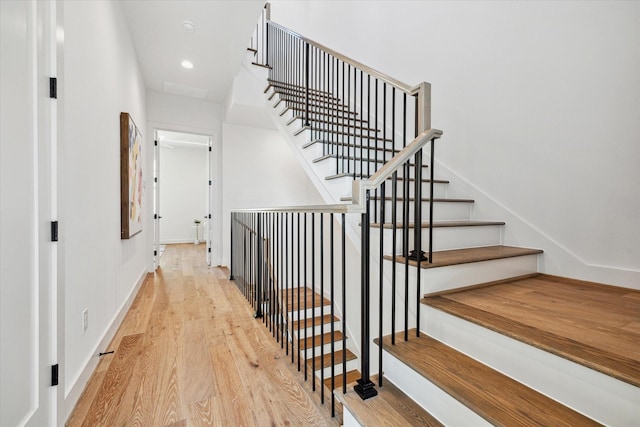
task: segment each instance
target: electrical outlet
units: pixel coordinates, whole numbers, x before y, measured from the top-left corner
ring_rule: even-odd
[[[88,328],[88,309],[85,309],[82,314],[82,333],[84,334]]]

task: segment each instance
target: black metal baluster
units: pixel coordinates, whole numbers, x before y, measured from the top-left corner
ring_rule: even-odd
[[[330,292],[330,300],[331,304],[330,309],[331,335],[331,388],[330,386],[331,394],[331,404],[332,406],[331,411],[332,417],[335,417],[335,398],[332,391],[335,389],[335,321],[334,323],[335,315],[334,305],[335,303],[335,273],[334,250],[334,215],[332,212],[330,215]],[[346,350],[343,347],[343,354]]]
[[[301,284],[300,280],[301,276],[300,271],[301,268],[300,263],[300,244],[301,240],[300,235],[300,211],[297,214],[297,293],[297,334],[298,364],[298,371],[302,370],[301,369],[300,359],[301,355],[300,345],[301,337],[301,331],[300,329],[301,325],[300,306],[301,308],[300,294]]]
[[[284,267],[283,272],[284,276],[283,285],[283,311],[282,319],[283,325],[282,329],[283,335],[283,341],[286,340],[286,349],[285,354],[289,356],[289,341],[288,337],[289,333],[288,310],[288,299],[290,284],[289,286],[288,265],[289,261],[288,250],[288,240],[287,236],[288,222],[288,212],[284,212],[282,215],[283,219],[283,241],[284,249],[283,253]]]
[[[311,246],[312,250],[311,259],[311,276],[312,306],[312,344],[312,390],[315,391],[315,370],[315,344],[316,340],[315,327],[315,293],[316,285],[315,280],[316,276],[315,271],[315,254],[316,250],[315,239],[315,213],[312,212],[311,215]]]
[[[362,230],[361,243],[361,323],[361,350],[362,358],[361,365],[362,367],[361,378],[357,380],[358,384],[353,388],[364,401],[378,394],[374,385],[370,379],[370,191],[367,189],[365,197],[365,212],[361,217]]]
[[[391,337],[392,345],[395,345],[395,335],[396,329],[395,325],[396,319],[396,276],[398,264],[396,257],[397,255],[397,189],[398,173],[396,170],[393,174],[392,185],[392,198],[391,203],[392,215],[392,255],[393,259],[392,264],[392,295],[391,330]],[[396,114],[396,104],[395,87],[393,87],[391,96],[392,98],[392,118],[391,122],[392,128],[391,136],[392,140],[392,146],[395,150],[395,142],[396,138],[395,134]]]
[[[408,322],[409,300],[409,222],[410,218],[409,181],[410,171],[409,162],[405,162],[404,171],[405,169],[403,184],[403,252],[405,271],[404,284],[405,282],[404,297],[404,340],[408,341]],[[403,111],[402,115],[403,121],[403,147],[405,147],[407,142],[407,113],[406,92],[403,95]]]
[[[380,204],[380,224],[379,233],[380,237],[379,250],[379,307],[378,311],[379,313],[379,366],[378,365],[379,379],[378,384],[381,388],[383,385],[383,369],[382,365],[383,359],[383,299],[384,289],[383,285],[384,281],[384,237],[385,215],[385,183],[383,182],[381,186],[380,196],[382,200]]]
[[[319,234],[320,240],[320,343],[320,379],[321,399],[321,403],[324,404],[324,330],[324,323],[323,319],[324,313],[324,249],[324,213],[320,212]]]
[[[342,212],[341,217],[342,224],[341,231],[341,272],[342,276],[341,279],[342,309],[342,347],[345,351],[343,351],[342,356],[343,387],[343,394],[346,394],[347,390],[347,380],[346,359],[346,323],[347,319],[346,304],[346,249],[345,251],[346,243],[346,215]]]
[[[303,282],[304,288],[303,290],[304,294],[304,323],[305,327],[304,331],[305,339],[305,352],[304,375],[305,381],[307,381],[308,375],[308,365],[307,361],[308,347],[307,342],[308,344],[308,317],[307,294],[306,288],[307,284],[307,272],[308,268],[307,247],[308,247],[307,240],[308,231],[307,225],[307,221],[308,213],[305,212],[304,217],[304,284]]]
[[[310,61],[309,54],[309,44],[305,42],[305,126],[310,126],[309,117],[309,59]]]

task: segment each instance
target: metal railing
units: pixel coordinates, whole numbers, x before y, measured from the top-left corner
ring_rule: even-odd
[[[315,308],[315,297],[309,302],[306,290],[301,301],[300,288],[310,288],[310,293],[328,299],[331,318],[339,311],[343,349],[346,344],[347,307],[360,309],[360,377],[355,389],[364,400],[377,394],[371,378],[371,334],[377,326],[379,386],[383,386],[382,336],[390,333],[394,345],[396,332],[402,331],[405,341],[412,327],[420,334],[420,287],[422,263],[432,263],[434,200],[434,143],[443,133],[430,128],[430,84],[409,86],[270,21],[268,5],[256,30],[266,28],[255,54],[269,70],[269,84],[286,108],[303,127],[310,130],[313,142],[323,145],[324,158],[336,162],[336,175],[354,178],[351,204],[245,210],[231,212],[231,276],[277,340],[307,377],[310,367],[314,391],[316,386],[315,345],[317,334],[324,335],[324,323],[316,326],[311,315],[311,336],[308,336],[309,309],[324,316],[325,304]],[[348,260],[345,249],[348,226],[360,237],[359,260]],[[320,345],[320,360],[330,357],[331,391],[335,385],[336,348]],[[429,179],[423,179],[423,148],[430,142]],[[357,269],[361,287],[347,281],[346,270]],[[372,243],[371,227],[375,222],[380,231],[376,248]],[[428,223],[423,227],[423,201],[428,201]],[[415,282],[410,283],[410,266],[416,266]],[[331,322],[331,343],[336,336],[335,323]],[[371,307],[372,296],[378,299],[377,311]],[[326,370],[320,369],[320,385],[324,383]],[[428,185],[428,199],[423,198],[423,185]],[[390,246],[385,237],[385,230],[391,230]],[[310,352],[300,344],[309,342],[313,345]],[[415,295],[409,296],[411,286],[415,286]],[[346,375],[341,388],[346,392]],[[322,385],[321,400],[325,398]],[[342,369],[347,369],[343,358]]]
[[[346,347],[346,320],[348,314],[346,304],[346,241],[345,232],[347,207],[343,205],[311,208],[291,208],[251,211],[236,211],[231,214],[232,251],[231,276],[255,310],[255,317],[260,318],[291,359],[304,374],[305,382],[310,375],[313,391],[319,384],[322,404],[325,400],[325,381],[330,379],[329,390],[338,388],[336,366],[343,373],[347,372]],[[347,388],[346,375],[342,375],[342,387],[345,393]],[[331,393],[332,414],[335,414],[335,399]],[[326,358],[330,361],[328,370],[324,368]],[[337,318],[342,333],[336,328]],[[316,378],[317,370],[321,375]]]
[[[335,164],[336,175],[351,175],[354,179],[368,177],[374,173],[397,152],[404,147],[421,132],[430,128],[430,85],[425,82],[413,87],[403,83],[275,23],[270,20],[267,24],[267,52],[265,56],[269,70],[269,83],[279,95],[293,115],[307,129],[311,129],[312,141],[323,145],[323,155]]]

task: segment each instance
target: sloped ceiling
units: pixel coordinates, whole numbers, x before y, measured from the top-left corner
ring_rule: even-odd
[[[148,90],[193,97],[221,104],[232,86],[233,78],[239,68],[254,29],[264,5],[264,1],[229,1],[219,0],[181,1],[128,0],[121,3],[131,34],[139,63]],[[187,32],[183,25],[184,20],[195,24],[195,31]],[[179,64],[186,59],[193,63],[194,69],[185,69]]]

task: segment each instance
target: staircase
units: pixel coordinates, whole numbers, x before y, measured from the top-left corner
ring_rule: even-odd
[[[433,176],[433,147],[428,165],[413,157],[371,194],[370,236],[367,240],[373,257],[381,254],[369,267],[374,297],[370,329],[375,345],[370,355],[372,368],[379,376],[372,377],[378,387],[378,396],[365,400],[353,392],[353,383],[345,394],[342,389],[342,365],[334,362],[344,354],[349,361],[347,384],[359,377],[360,348],[346,346],[346,330],[337,317],[327,312],[332,304],[319,289],[289,290],[292,294],[313,295],[311,306],[289,305],[286,320],[289,335],[303,356],[298,358],[313,374],[314,390],[316,379],[334,393],[339,409],[344,405],[344,425],[562,425],[636,425],[640,419],[640,297],[639,291],[538,274],[538,258],[543,250],[503,245],[503,229],[509,225],[500,220],[473,217],[473,199],[449,197],[451,181]],[[361,76],[355,91],[338,90],[340,83],[310,86],[301,75],[286,81],[271,73],[264,92],[275,120],[335,202],[350,205],[354,200],[352,181],[371,177],[407,146],[406,128],[417,127],[418,121],[403,125],[382,120],[369,92],[365,107],[362,95],[367,80]],[[431,241],[428,261],[409,257],[409,249],[425,247]],[[349,75],[332,61],[325,61],[328,71],[335,68],[345,84]],[[312,42],[303,38],[299,53]],[[326,325],[334,325],[330,339],[326,334]],[[364,215],[352,228],[363,228]]]

